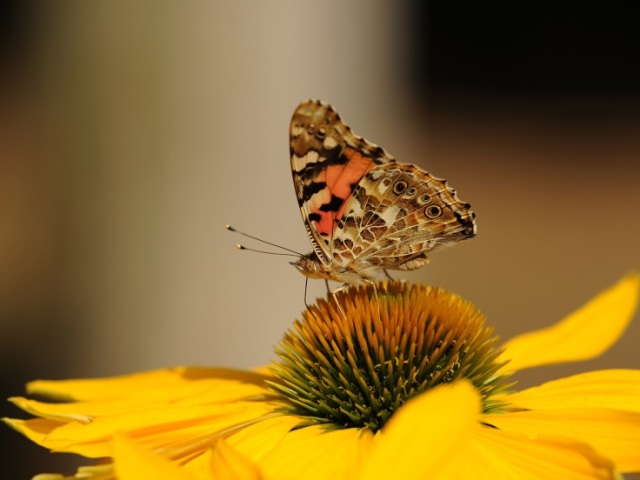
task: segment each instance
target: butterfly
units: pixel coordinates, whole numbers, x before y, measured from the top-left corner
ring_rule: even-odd
[[[476,236],[475,216],[468,203],[460,201],[445,180],[438,178],[412,164],[399,163],[382,148],[355,134],[330,105],[318,100],[309,100],[300,104],[294,112],[290,126],[290,160],[295,191],[302,216],[313,250],[292,263],[304,276],[341,282],[345,285],[369,282],[388,270],[415,270],[429,263],[429,251]]]

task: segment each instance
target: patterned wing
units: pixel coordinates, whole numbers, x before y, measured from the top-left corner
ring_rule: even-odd
[[[454,189],[448,187],[446,181],[435,177],[416,166],[408,164],[393,163],[375,166],[367,172],[356,187],[334,232],[332,250],[334,260],[344,265],[352,264],[355,270],[379,269],[412,270],[428,264],[427,252],[435,248],[473,237],[476,232],[475,215],[468,204],[459,200]]]
[[[290,127],[290,154],[293,179],[297,198],[304,222],[315,252],[324,264],[330,264],[333,260],[332,245],[338,220],[343,216],[348,200],[363,177],[375,167],[395,163],[394,159],[381,148],[354,134],[331,106],[321,101],[310,100],[300,104],[294,113]]]

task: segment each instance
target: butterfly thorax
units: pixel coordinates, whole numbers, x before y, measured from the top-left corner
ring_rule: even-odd
[[[362,268],[354,268],[356,265],[342,265],[335,262],[324,263],[314,251],[301,257],[295,262],[290,263],[306,277],[313,278],[331,280],[351,284],[358,284],[366,280],[373,280],[377,269],[371,268],[370,272]]]

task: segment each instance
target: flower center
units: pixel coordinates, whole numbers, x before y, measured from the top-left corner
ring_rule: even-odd
[[[285,335],[275,352],[279,358],[270,366],[276,378],[269,386],[285,400],[286,412],[304,417],[309,424],[322,423],[342,428],[368,428],[377,432],[398,407],[412,397],[431,388],[463,377],[469,379],[482,395],[485,412],[500,406],[490,397],[509,386],[504,381],[507,375],[497,372],[503,364],[496,360],[501,351],[496,346],[499,337],[493,336],[493,329],[484,326],[484,317],[472,304],[451,293],[435,288],[398,282],[382,283],[350,288],[306,310],[302,321],[297,321]]]

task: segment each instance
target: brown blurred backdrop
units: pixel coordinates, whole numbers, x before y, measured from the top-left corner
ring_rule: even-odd
[[[2,397],[23,394],[23,384],[30,379],[110,375],[185,364],[249,367],[269,362],[273,345],[303,308],[304,279],[283,259],[235,251],[235,237],[223,229],[226,223],[299,251],[311,250],[297,209],[289,171],[287,125],[297,103],[312,96],[332,103],[356,132],[381,145],[403,162],[415,163],[448,180],[477,213],[479,233],[476,239],[433,255],[432,267],[399,277],[444,286],[477,303],[503,338],[553,323],[639,264],[640,132],[637,8],[600,5],[566,12],[540,5],[507,9],[447,2],[332,2],[150,2],[10,2],[1,7],[0,40],[0,342]],[[67,457],[49,455],[4,427],[2,478],[25,478],[38,472],[70,469]],[[524,385],[591,368],[640,367],[639,324],[638,320],[614,348],[594,362],[528,371],[521,379]],[[323,282],[311,282],[309,298],[324,294]],[[5,403],[2,415],[22,415]]]

